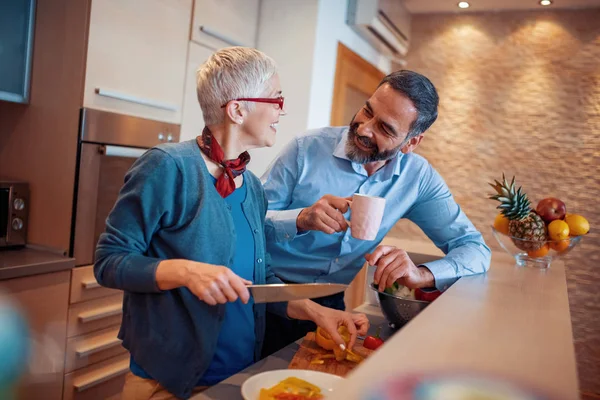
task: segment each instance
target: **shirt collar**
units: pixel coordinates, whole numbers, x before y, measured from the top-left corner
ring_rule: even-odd
[[[364,175],[368,175],[363,166],[350,160],[347,155],[345,150],[348,137],[349,128],[346,128],[342,133],[340,140],[333,152],[334,157],[346,160],[351,162],[353,168],[356,172]],[[374,175],[381,175],[380,179],[376,180],[385,180],[389,179],[393,176],[399,176],[401,168],[401,161],[404,154],[399,151],[398,155],[391,160],[381,169]]]

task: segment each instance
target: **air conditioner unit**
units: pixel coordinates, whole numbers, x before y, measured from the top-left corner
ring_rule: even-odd
[[[362,37],[377,49],[383,53],[389,56],[397,62],[404,63],[402,57],[407,53],[409,45],[411,16],[400,0],[349,0],[347,12],[347,24],[351,27]]]

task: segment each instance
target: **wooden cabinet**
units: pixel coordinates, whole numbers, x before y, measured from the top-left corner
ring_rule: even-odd
[[[28,366],[28,370],[23,377],[18,388],[17,399],[38,399],[57,400],[61,398],[63,386],[65,347],[67,324],[67,312],[69,293],[70,270],[52,273],[0,281],[0,290],[8,294],[11,300],[15,302],[24,314],[29,326],[29,341],[31,355]]]
[[[185,85],[182,119],[180,134],[180,141],[192,139],[201,134],[204,124],[203,115],[198,100],[196,86],[196,72],[203,62],[205,62],[214,51],[193,42],[189,42],[189,49]]]
[[[79,267],[72,270],[70,294],[70,302],[71,304],[108,296],[121,293],[121,291],[100,286],[100,285],[96,280],[93,271],[93,265]]]
[[[255,48],[259,15],[259,0],[195,0],[191,40],[214,49],[236,45]]]
[[[102,399],[119,398],[124,382],[125,375],[129,370],[129,354],[117,337],[122,317],[123,291],[111,289],[100,286],[93,275],[93,265],[76,268],[72,270],[70,293],[71,294],[67,320],[67,338],[63,392],[63,399]]]
[[[91,9],[84,98],[84,106],[109,111],[173,123],[180,123],[183,97],[183,91],[192,7],[192,0],[93,0]]]
[[[96,400],[115,399],[119,398],[125,381],[125,376],[129,370],[129,354],[123,354],[65,375],[63,400]]]

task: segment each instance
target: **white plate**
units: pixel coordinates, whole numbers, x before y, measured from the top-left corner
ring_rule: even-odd
[[[281,381],[289,377],[297,377],[319,387],[324,396],[329,395],[334,392],[334,387],[345,379],[344,378],[331,374],[316,371],[292,369],[284,369],[265,372],[253,376],[245,381],[241,387],[241,394],[245,400],[258,400],[261,388],[267,389],[275,385]]]

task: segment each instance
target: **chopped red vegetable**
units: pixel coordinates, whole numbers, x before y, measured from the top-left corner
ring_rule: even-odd
[[[380,336],[380,333],[381,327],[378,327],[377,331],[375,336],[370,336],[370,335],[365,338],[363,345],[364,347],[371,350],[375,350],[379,347],[384,343]]]

